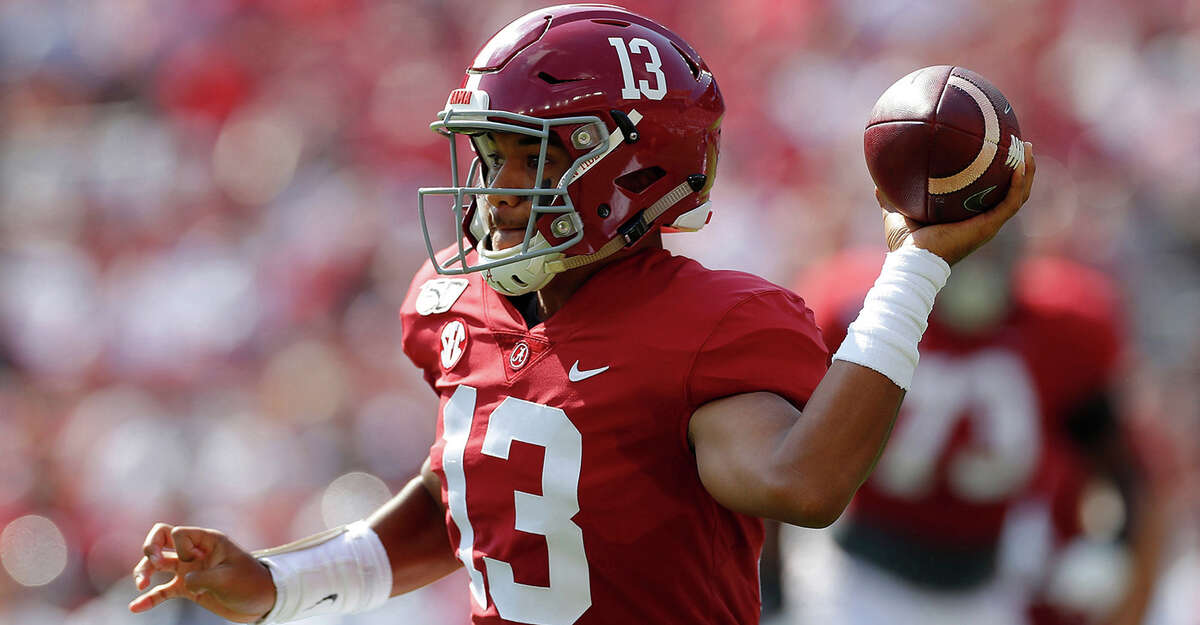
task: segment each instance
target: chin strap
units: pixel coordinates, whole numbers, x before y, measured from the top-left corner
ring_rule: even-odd
[[[655,220],[684,198],[696,191],[694,181],[689,180],[682,183],[673,189],[653,204],[640,212],[638,216],[621,227],[617,235],[596,252],[587,255],[573,256],[546,262],[547,269],[552,273],[559,273],[587,265],[606,258],[624,248],[632,245],[651,228]]]

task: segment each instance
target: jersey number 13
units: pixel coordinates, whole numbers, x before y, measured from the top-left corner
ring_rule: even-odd
[[[545,451],[542,472],[542,496],[514,490],[515,530],[545,536],[548,554],[549,586],[535,586],[515,582],[512,566],[501,560],[483,557],[484,571],[476,568],[473,555],[475,536],[466,503],[466,478],[463,467],[464,455],[476,409],[477,390],[461,384],[443,409],[443,462],[450,515],[461,533],[456,552],[469,574],[471,595],[478,606],[487,607],[483,574],[487,575],[489,593],[500,616],[509,621],[540,625],[571,625],[591,606],[589,575],[581,528],[571,520],[579,510],[578,487],[582,453],[581,434],[561,409],[507,397],[491,412],[481,450],[483,454],[506,460],[513,440],[544,447]]]

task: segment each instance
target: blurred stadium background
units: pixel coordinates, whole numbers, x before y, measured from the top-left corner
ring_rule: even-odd
[[[480,43],[507,21],[546,2],[451,0],[6,0],[0,11],[0,624],[209,623],[218,620],[177,601],[138,618],[124,611],[135,590],[127,574],[153,521],[221,527],[248,549],[275,544],[361,516],[383,501],[420,466],[433,434],[435,399],[400,352],[396,311],[412,274],[426,256],[415,211],[416,188],[448,179],[445,143],[426,129]],[[1200,79],[1200,4],[1189,0],[843,0],[753,0],[623,3],[674,28],[706,56],[728,103],[713,227],[697,235],[668,237],[668,245],[714,266],[752,270],[785,285],[804,267],[844,247],[880,241],[877,214],[861,152],[861,130],[875,98],[894,80],[917,67],[948,62],[980,71],[1010,97],[1039,158],[1038,184],[1022,219],[1032,248],[1067,254],[1111,273],[1123,286],[1131,339],[1123,399],[1133,417],[1156,423],[1175,447],[1175,536],[1153,623],[1200,624],[1200,575],[1194,548],[1200,509]],[[377,613],[327,623],[465,623],[465,581],[455,576]]]

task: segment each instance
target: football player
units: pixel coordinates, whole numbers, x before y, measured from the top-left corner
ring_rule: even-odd
[[[801,590],[801,609],[835,614],[843,623],[1022,623],[1030,616],[1041,624],[1071,613],[1081,623],[1108,616],[1121,623],[1139,623],[1148,601],[1163,526],[1144,463],[1137,455],[1116,408],[1114,385],[1122,337],[1113,286],[1103,274],[1062,258],[1022,256],[1019,231],[1009,228],[983,250],[961,263],[940,295],[921,344],[921,360],[884,454],[836,529],[833,594],[823,600]],[[1030,566],[1021,576],[1042,587],[1033,593],[998,576],[1007,516],[1018,509],[1027,529],[1040,508],[1043,531],[1013,536],[1044,536],[1045,548],[1053,551],[1073,537],[1081,541],[1062,553],[1083,553],[1084,544],[1096,547],[1119,535],[1133,548],[1132,559],[1096,557],[1112,549],[1089,549],[1087,579],[1071,581]],[[878,252],[858,250],[839,254],[813,267],[797,285],[806,295],[829,345],[839,343],[883,261]],[[1083,518],[1087,500],[1095,504],[1105,491],[1120,493],[1125,512]],[[1032,594],[1036,608],[1027,615],[1025,594]],[[1126,576],[1128,593],[1114,580]],[[1092,586],[1090,593],[1072,589],[1081,584]],[[798,552],[795,566],[805,566]]]
[[[696,230],[708,223],[724,103],[705,61],[682,38],[647,18],[606,5],[567,5],[533,11],[504,28],[485,44],[432,126],[450,145],[454,186],[420,190],[419,209],[431,260],[416,276],[402,310],[403,348],[440,398],[436,440],[421,473],[370,518],[286,546],[251,555],[216,530],[155,525],[133,576],[142,593],[129,607],[139,613],[173,597],[187,598],[230,620],[281,622],[320,613],[360,611],[465,567],[475,623],[754,623],[759,617],[758,557],[763,537],[761,516],[815,528],[838,518],[876,459],[913,371],[916,348],[934,297],[954,263],[993,236],[1028,198],[1033,176],[1032,156],[1015,171],[1012,190],[998,208],[964,223],[923,228],[890,220],[894,251],[880,277],[881,286],[832,364],[811,314],[797,295],[749,274],[708,269],[662,249],[662,230]],[[453,224],[444,244],[432,243],[441,220]],[[151,573],[173,572],[172,580],[150,589]]]

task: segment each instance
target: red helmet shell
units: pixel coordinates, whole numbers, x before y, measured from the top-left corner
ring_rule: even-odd
[[[584,238],[566,251],[568,255],[592,254],[617,235],[618,227],[695,174],[707,176],[702,189],[682,200],[655,221],[659,225],[672,223],[678,216],[705,203],[715,175],[724,102],[711,72],[698,54],[683,39],[652,20],[615,6],[579,4],[550,7],[529,13],[500,30],[481,49],[460,86],[487,92],[492,109],[547,119],[591,115],[600,118],[611,133],[619,127],[612,110],[641,117],[636,127],[638,140],[623,142],[568,186],[570,198],[583,223]],[[575,148],[570,141],[575,125],[559,125],[554,130],[573,157],[578,158],[589,150]],[[549,230],[549,218],[542,217],[537,227],[552,244],[564,241]],[[621,177],[637,172],[644,174],[620,181]]]

